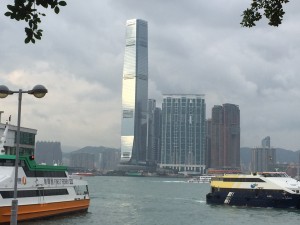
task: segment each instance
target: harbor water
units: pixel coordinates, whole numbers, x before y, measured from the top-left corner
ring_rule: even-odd
[[[221,206],[208,205],[205,200],[205,196],[209,191],[209,184],[187,183],[185,179],[149,177],[120,177],[96,176],[84,178],[89,181],[89,188],[91,199],[91,204],[87,213],[83,213],[72,215],[61,216],[27,222],[17,223],[23,225],[124,225],[210,225],[220,224],[225,225],[254,225],[265,225],[269,224],[276,225],[280,225],[299,224],[300,218],[300,210],[292,209],[252,208],[243,207]]]

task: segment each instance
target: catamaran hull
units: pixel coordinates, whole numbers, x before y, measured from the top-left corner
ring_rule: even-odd
[[[56,215],[72,213],[77,212],[83,212],[88,210],[90,199],[83,199],[81,200],[67,201],[63,202],[59,202],[43,204],[21,205],[18,206],[18,218],[17,216],[18,221],[22,221],[27,220],[42,218]],[[11,213],[11,207],[9,206],[4,206],[0,207],[0,224],[10,223]]]
[[[300,209],[300,195],[294,195],[282,196],[281,194],[277,194],[273,192],[267,192],[263,194],[257,195],[254,191],[238,192],[226,192],[216,191],[213,193],[208,193],[206,196],[206,202],[209,204],[219,204],[239,206],[260,207],[283,208],[295,208]]]

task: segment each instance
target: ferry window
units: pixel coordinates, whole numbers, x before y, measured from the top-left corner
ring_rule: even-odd
[[[267,177],[287,177],[289,176],[285,173],[263,173],[262,176]]]
[[[28,133],[24,132],[20,132],[20,143],[23,144],[30,145],[34,145],[35,143],[35,134]],[[18,134],[15,134],[15,140],[17,140],[16,135]]]
[[[77,195],[81,195],[88,194],[88,191],[87,186],[86,186],[80,185],[82,186],[75,186],[74,188],[75,192]]]
[[[19,166],[24,167],[25,167],[25,163],[24,160],[20,160],[19,162]]]
[[[41,189],[43,190],[32,190],[18,191],[17,193],[17,197],[19,198],[28,197],[45,196],[63,195],[68,195],[68,193],[67,189],[45,189],[47,190]],[[1,191],[0,193],[3,198],[13,198],[13,191]]]
[[[15,162],[15,160],[7,159],[0,159],[0,166],[14,166]]]
[[[259,178],[223,178],[223,181],[226,182],[266,182],[264,181]]]
[[[24,169],[26,176],[31,177],[65,177],[68,175],[66,175],[65,171],[39,171],[29,170],[26,166]]]
[[[50,189],[48,190],[44,190],[45,196],[61,195],[67,195],[68,193],[67,189]]]

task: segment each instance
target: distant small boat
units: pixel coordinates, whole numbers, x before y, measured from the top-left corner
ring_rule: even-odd
[[[143,172],[141,171],[129,171],[125,173],[126,176],[130,176],[139,177],[143,176]]]
[[[200,176],[194,177],[186,181],[189,183],[210,183],[212,177],[215,177],[211,175],[204,175]]]
[[[77,173],[72,173],[72,175],[83,176],[95,176],[93,173],[89,172],[75,172]]]

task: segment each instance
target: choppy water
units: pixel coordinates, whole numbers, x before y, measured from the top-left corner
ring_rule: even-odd
[[[283,210],[264,208],[254,208],[223,206],[217,206],[207,205],[205,201],[205,196],[209,189],[209,184],[200,184],[186,183],[184,179],[133,177],[88,177],[91,199],[91,204],[88,213],[57,217],[29,222],[18,223],[24,225],[78,225],[164,225],[197,225],[195,224],[208,225],[232,225],[236,224],[249,225],[265,225],[269,224],[276,225],[280,225],[299,224],[300,218],[300,210]]]

